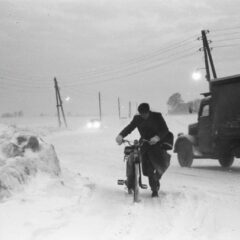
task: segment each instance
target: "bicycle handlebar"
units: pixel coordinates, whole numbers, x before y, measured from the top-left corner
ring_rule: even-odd
[[[122,139],[124,140],[121,142],[126,143],[128,143],[130,147],[131,146],[137,146],[141,147],[145,141],[146,142],[149,143],[149,140],[143,139],[141,141],[135,140],[134,139],[133,143],[130,141],[126,139]]]

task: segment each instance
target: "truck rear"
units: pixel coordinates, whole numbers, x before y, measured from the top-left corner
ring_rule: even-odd
[[[218,154],[229,155],[233,155],[240,158],[240,75],[232,76],[214,80],[211,83],[211,89],[212,101],[211,105],[212,111],[212,133],[215,141]]]

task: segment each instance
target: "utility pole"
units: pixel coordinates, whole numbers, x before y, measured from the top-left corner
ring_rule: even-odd
[[[206,39],[206,34],[204,30],[201,31],[202,35],[203,46],[204,58],[205,62],[206,76],[207,81],[210,83],[210,77],[211,79],[209,68],[208,58],[207,54],[206,45],[207,40]]]
[[[118,109],[119,119],[121,119],[121,109],[120,98],[118,96]]]
[[[57,109],[58,117],[59,127],[61,127],[60,111],[61,110],[63,119],[65,124],[65,127],[67,127],[67,124],[64,111],[62,103],[62,101],[59,89],[58,84],[56,77],[54,79],[54,84],[56,97]],[[60,110],[59,109],[60,107]]]
[[[215,67],[214,65],[212,56],[211,51],[209,47],[209,44],[205,33],[206,44],[206,48],[210,62],[213,75],[214,80],[216,78],[217,78]],[[209,32],[208,30],[207,33]]]
[[[56,101],[57,113],[59,126],[60,128],[61,126],[60,112],[59,109],[60,105],[59,104],[58,89],[57,81],[55,77],[54,80],[54,85],[55,89]]]
[[[129,101],[129,118],[131,118],[132,112],[131,101]]]
[[[212,56],[211,51],[209,47],[209,44],[206,34],[210,32],[208,31],[202,30],[203,49],[204,50],[205,62],[206,67],[207,75],[209,78],[208,82],[209,80],[210,82],[210,74],[208,62],[207,56],[208,56],[210,63],[213,76],[214,79],[217,78],[215,67],[214,65]]]
[[[65,126],[67,129],[67,124],[64,111],[62,103],[61,95],[60,94],[59,89],[58,87],[58,93],[60,102],[60,106],[62,113],[63,118],[64,120]]]
[[[101,100],[101,94],[99,91],[98,95],[99,103],[99,114],[100,122],[102,119],[102,112],[101,103],[102,105]]]

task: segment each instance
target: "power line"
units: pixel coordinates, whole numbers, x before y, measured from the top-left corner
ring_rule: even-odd
[[[30,90],[32,91],[41,92],[42,95],[43,91],[46,92],[46,89],[41,89],[33,88],[29,86],[30,87],[25,87],[18,85],[7,84],[3,84],[3,86],[1,83],[1,90],[13,89],[20,90],[27,92],[30,92]]]
[[[211,29],[216,32],[228,31],[237,30],[235,29],[240,29],[240,26],[238,26],[234,27],[223,28]]]
[[[216,43],[214,42],[218,42],[231,41],[240,40],[240,37],[236,37],[238,38],[227,38],[219,39],[215,40],[215,38],[213,42]]]
[[[171,50],[179,48],[179,47],[183,45],[179,45],[173,44],[176,45],[172,48],[162,48],[162,53],[168,53],[167,55],[163,56],[159,56],[159,53],[151,57],[158,57],[156,58],[143,59],[139,61],[126,66],[123,67],[125,68],[115,69],[109,69],[108,71],[96,73],[91,75],[88,75],[84,78],[82,79],[86,80],[94,78],[104,77],[115,74],[121,74],[126,72],[127,71],[131,71],[143,66],[144,68],[146,64],[153,64],[158,62],[186,52],[187,50],[191,50],[196,48],[197,47],[193,47],[187,48],[182,50],[171,54],[169,53]],[[31,80],[31,82],[26,81],[26,79],[14,78],[10,76],[3,75],[1,73],[2,77],[1,76],[0,79],[5,80],[11,80],[6,83],[5,81],[5,85],[17,87],[36,89],[47,89],[51,86],[50,82],[44,85],[42,84],[40,85]],[[189,41],[190,37],[180,42],[181,44],[184,42]],[[73,84],[76,82],[74,80]]]
[[[71,94],[75,94],[75,96],[79,97],[83,97],[81,96],[84,95],[90,97],[96,97],[96,94],[90,93],[85,92],[77,90],[76,88],[72,89],[73,88],[66,87],[64,90],[64,95],[68,95],[65,93],[69,93],[70,92]]]
[[[240,42],[239,44],[227,44],[225,45],[213,46],[213,49],[218,48],[231,47],[236,46],[240,46]]]
[[[164,49],[161,50],[163,51],[156,52],[153,54],[136,59],[125,62],[120,65],[121,66],[115,65],[114,68],[106,68],[102,70],[104,71],[96,71],[94,70],[90,72],[89,70],[88,74],[80,74],[77,76],[86,79],[90,79],[95,76],[98,77],[102,75],[109,74],[109,73],[112,74],[121,71],[131,68],[131,66],[137,66],[140,64],[146,64],[150,62],[158,61],[162,59],[170,57],[170,56],[178,54],[179,53],[176,53],[169,55],[164,56],[164,54],[168,53],[173,50],[184,46],[182,46],[179,45],[172,48]],[[184,51],[185,51],[198,48],[195,46],[190,48],[184,49]]]
[[[50,83],[49,79],[48,82],[48,87],[45,82],[45,87],[44,84],[41,83],[43,82],[36,82],[41,84],[38,85],[37,83],[37,86],[35,81],[31,79],[30,81],[26,81],[26,78],[23,79],[16,76],[15,77],[11,76],[7,75],[9,74],[5,74],[1,72],[0,73],[0,79],[5,80],[3,79],[8,80],[12,82],[18,83],[22,83],[26,85],[35,86],[41,88],[46,87],[45,88],[49,87]]]
[[[15,79],[10,79],[6,77],[0,77],[0,80],[1,84],[5,85],[6,86],[11,86],[15,87],[14,86],[18,87],[27,88],[42,90],[50,89],[48,88],[50,87],[38,86],[33,85],[35,84],[30,85],[32,84],[27,84],[23,82],[18,82],[13,80]],[[5,80],[11,80],[6,82],[5,81]],[[1,81],[2,80],[4,81]]]
[[[22,77],[27,80],[28,79],[30,79],[32,81],[34,79],[42,81],[40,82],[46,81],[50,81],[47,79],[49,79],[52,77],[48,75],[44,76],[42,75],[30,74],[30,75],[27,73],[18,72],[14,74],[11,70],[4,68],[1,67],[0,69],[0,73],[5,73],[7,75],[13,75],[13,77],[15,77],[19,78],[20,75],[20,79]]]
[[[89,85],[101,82],[105,82],[111,79],[120,79],[124,77],[127,77],[151,70],[159,67],[173,61],[189,56],[189,54],[181,55],[187,51],[197,48],[195,46],[189,47],[190,42],[192,44],[197,39],[193,39],[198,35],[194,35],[185,39],[181,41],[176,42],[169,45],[161,48],[150,54],[146,54],[140,57],[131,59],[120,64],[121,68],[117,65],[109,65],[111,66],[115,66],[115,68],[105,68],[105,71],[89,71],[87,75],[83,73],[79,75],[84,77],[83,80],[86,80],[95,78],[105,78],[100,80],[88,82],[83,82],[79,83],[75,81],[61,86],[68,87],[83,85]],[[24,77],[24,79],[17,77],[10,76],[2,73],[0,77],[5,88],[13,88],[20,89],[27,92],[27,89],[44,90],[49,89],[51,80],[50,82],[43,81],[37,82]],[[183,50],[175,52],[182,47]],[[117,74],[119,76],[112,76]],[[173,59],[173,57],[177,57]],[[141,68],[140,70],[137,68]]]
[[[194,42],[196,39],[193,38],[197,36],[198,35],[194,35],[193,37],[185,39],[185,40],[178,42],[174,44],[172,44],[166,47],[164,47],[154,51],[154,52],[150,54],[146,54],[140,57],[131,59],[125,63],[123,64],[126,64],[140,60],[144,60],[150,58],[158,56],[175,49],[185,46],[189,46],[189,43],[186,42],[190,41]]]
[[[146,62],[150,60],[153,61],[152,59],[161,55],[165,53],[167,53],[175,49],[186,46],[190,46],[187,42],[191,41],[194,42],[194,38],[198,35],[194,35],[192,36],[187,38],[181,41],[176,42],[166,46],[154,51],[154,52],[150,54],[146,54],[137,58],[133,58],[117,65],[110,65],[94,70],[89,70],[78,74],[78,77],[83,77],[95,75],[102,74],[106,72],[110,72],[113,71],[112,67],[116,68],[120,68],[119,67],[132,64],[133,65],[135,65],[142,62]],[[13,80],[20,81],[25,83],[28,84],[28,83],[32,85],[34,79],[40,80],[42,87],[42,85],[48,83],[43,79],[46,79],[38,75],[36,78],[36,75],[28,79],[29,76],[22,79],[18,76],[10,76],[7,73],[7,77],[12,79]],[[4,71],[8,73],[10,72],[8,71]],[[24,76],[21,74],[20,74],[20,75]],[[6,73],[5,76],[6,78]]]
[[[164,58],[168,58],[181,53],[180,52],[171,54],[169,56],[170,52],[179,48],[183,48],[185,46],[189,46],[189,42],[194,42],[194,38],[198,35],[194,35],[181,41],[176,42],[161,48],[150,54],[146,54],[142,56],[137,58],[133,58],[122,63],[119,65],[124,67],[117,69],[118,65],[109,65],[106,67],[98,68],[100,69],[86,71],[78,75],[86,79],[91,79],[94,77],[100,77],[106,74],[112,74],[121,73],[121,71],[126,71],[131,70],[130,66],[134,66],[135,68],[140,67],[144,64],[154,63],[160,61]],[[39,89],[47,89],[50,85],[50,80],[48,84],[44,79],[44,78],[38,75],[37,77],[41,77],[41,85],[36,85],[35,81],[26,78],[22,79],[18,77],[13,77],[5,74],[2,78],[10,80],[16,84],[11,83],[11,85],[21,86],[34,88]],[[213,29],[213,33],[216,32],[221,32],[228,31],[228,35],[240,34],[240,32],[229,32],[240,28],[240,27],[232,27],[234,28]],[[232,45],[215,46],[217,47],[215,48],[222,47],[238,46],[238,44]],[[224,41],[224,39],[217,39],[213,41],[216,42]],[[225,39],[226,41],[231,40],[236,40],[240,38],[232,38],[230,39]],[[195,48],[194,47],[183,50],[185,51]],[[168,55],[162,56],[167,53]],[[116,69],[112,69],[113,66]],[[46,86],[43,84],[47,84]]]
[[[135,64],[139,62],[153,58],[159,56],[159,55],[177,48],[181,47],[185,45],[189,46],[190,45],[186,42],[188,41],[192,41],[193,43],[195,39],[198,35],[194,34],[196,35],[194,35],[183,40],[169,45],[167,45],[159,49],[154,50],[154,52],[147,54],[134,58],[128,60],[120,63],[118,64],[114,64],[103,66],[97,69],[90,69],[83,72],[81,73],[83,74],[78,74],[78,77],[82,77],[81,76],[85,77],[92,74],[98,74],[107,71],[111,71],[113,67],[114,68],[119,67],[131,64]]]
[[[230,32],[222,33],[224,32],[218,33],[214,33],[213,31],[213,34],[210,30],[210,35],[213,36],[218,36],[216,37],[220,36],[224,36],[222,35],[225,34],[229,36],[239,35],[240,33],[240,31],[234,32]]]
[[[161,62],[165,60],[171,59],[173,57],[178,56],[185,53],[190,50],[196,49],[196,47],[190,47],[192,48],[185,49],[179,52],[174,53],[170,55],[159,57],[160,58],[150,60],[146,62],[142,62],[133,66],[131,65],[121,69],[112,70],[107,72],[104,72],[97,74],[85,77],[86,78],[81,78],[81,80],[90,80],[96,78],[108,77],[117,74],[121,74],[127,72],[132,71],[139,68],[144,68],[146,65],[153,64]],[[69,84],[75,83],[76,81],[72,82],[68,82],[70,83],[63,85],[66,86]],[[81,83],[84,83],[88,81],[86,81],[81,81]]]
[[[152,66],[141,69],[141,70],[130,73],[115,77],[107,78],[102,80],[98,80],[89,82],[81,83],[69,84],[62,85],[65,87],[73,87],[85,85],[89,85],[102,83],[115,81],[119,79],[125,78],[145,72],[158,68],[164,65],[178,60],[192,56],[198,52],[193,52],[181,56],[174,59],[163,62],[160,63]]]
[[[156,59],[148,59],[147,64],[151,63],[155,64],[156,65],[145,67],[146,63],[147,62],[141,62],[141,65],[137,64],[136,64],[135,68],[139,67],[143,64],[145,64],[143,69],[139,71],[134,71],[129,73],[125,73],[121,71],[130,71],[134,70],[133,67],[130,67],[123,69],[107,72],[108,75],[109,74],[123,74],[122,76],[114,77],[110,79],[117,79],[128,76],[127,77],[143,72],[151,70],[168,63],[176,60],[172,59],[167,61],[162,62],[163,59],[167,59],[180,54],[183,52],[185,53],[187,49],[188,50],[195,48],[196,47],[192,47],[190,48],[182,50],[184,51],[174,53],[166,56],[162,56]],[[26,87],[38,89],[45,89],[49,87],[45,87],[38,85],[31,85],[26,82],[21,82],[21,83],[16,79],[11,78],[5,76],[4,78],[14,81],[12,82],[5,83],[5,85],[9,85],[17,87],[21,87],[25,88]],[[84,82],[78,83],[74,82],[69,84],[65,84],[62,86],[66,87],[80,85],[89,85],[97,83],[109,81],[109,79],[105,79],[98,81]],[[213,48],[216,48],[237,46],[240,44],[228,44],[224,45],[216,46]],[[101,73],[101,76],[100,74],[95,76],[96,77],[103,77],[106,73]],[[178,59],[184,57],[185,55],[175,58]],[[91,79],[93,79],[89,77],[84,79],[84,80]],[[180,46],[176,46],[172,49],[176,49]],[[164,49],[165,52],[169,51],[169,49]],[[224,39],[223,39],[221,40],[217,40],[220,41],[224,41]],[[229,39],[225,39],[226,40],[231,40]],[[161,61],[160,62],[160,63],[157,62]],[[157,64],[154,63],[159,63]]]

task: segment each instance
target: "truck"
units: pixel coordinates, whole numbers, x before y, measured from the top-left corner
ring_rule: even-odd
[[[226,77],[213,79],[209,83],[209,92],[202,94],[203,98],[201,101],[198,114],[197,123],[191,124],[188,127],[188,134],[179,133],[174,145],[174,151],[177,155],[180,166],[185,167],[191,167],[194,159],[214,159],[218,160],[221,166],[225,168],[230,167],[233,163],[235,157],[240,158],[240,75],[235,75]]]

